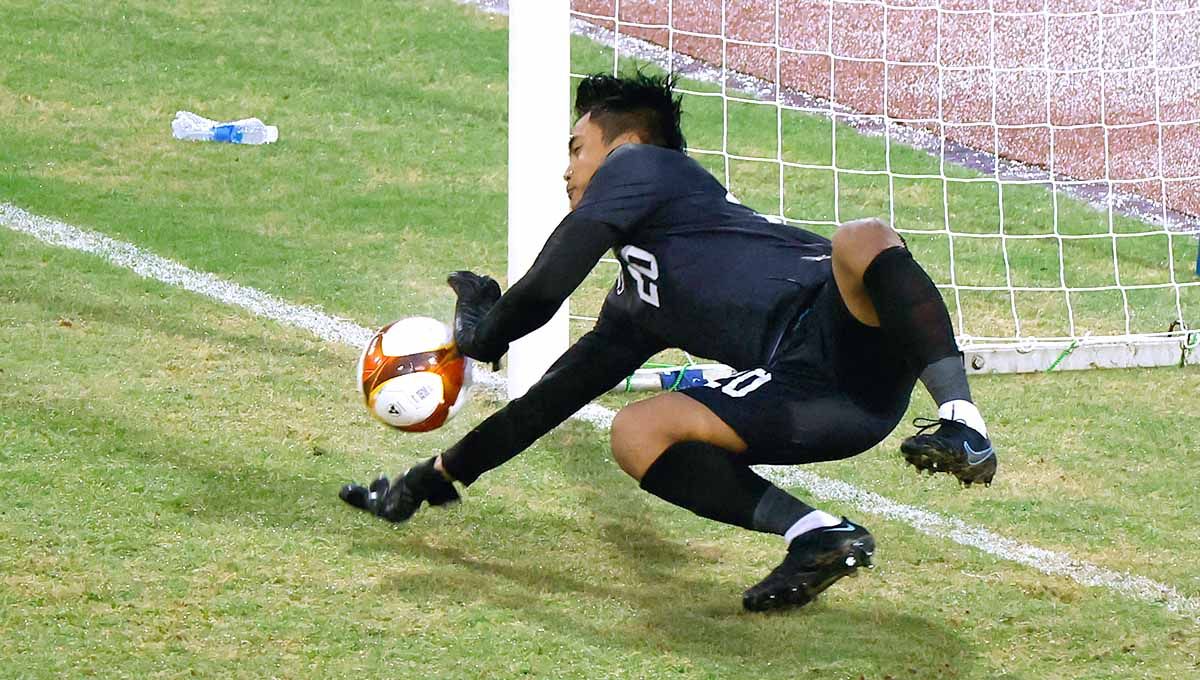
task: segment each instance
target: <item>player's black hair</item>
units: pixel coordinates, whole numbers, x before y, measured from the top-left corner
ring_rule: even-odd
[[[576,92],[575,111],[578,120],[590,112],[592,121],[601,128],[606,144],[625,132],[634,131],[639,132],[646,143],[679,151],[685,148],[685,140],[680,128],[681,98],[674,96],[672,90],[676,82],[675,75],[654,76],[638,70],[635,74],[620,77],[604,74],[596,74],[585,77],[579,84]]]

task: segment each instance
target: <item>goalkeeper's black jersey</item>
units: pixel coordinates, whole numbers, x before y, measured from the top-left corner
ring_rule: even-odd
[[[727,197],[726,189],[686,154],[652,146],[624,145],[615,150],[594,174],[578,206],[555,229],[527,274],[509,288],[476,327],[473,343],[478,356],[501,356],[510,342],[545,324],[609,248],[621,262],[620,274],[601,311],[597,325],[572,345],[525,395],[508,403],[442,454],[443,466],[456,479],[468,485],[485,471],[501,465],[595,397],[616,385],[660,349],[674,347],[742,369],[769,363],[786,332],[831,277],[830,241],[801,229],[773,223]]]
[[[621,273],[606,300],[603,314],[621,314],[668,347],[678,347],[693,354],[741,368],[768,362],[786,329],[831,274],[830,241],[810,232],[772,222],[733,200],[725,188],[695,161],[683,154],[654,146],[630,145],[618,148],[597,172],[575,213],[613,226],[620,241],[613,250],[621,266]]]
[[[831,277],[830,242],[823,237],[795,227],[773,223],[732,199],[720,182],[686,154],[655,146],[628,144],[615,149],[593,176],[579,205],[557,228],[528,274],[507,292],[479,329],[488,342],[508,342],[542,325],[557,306],[583,279],[606,249],[611,248],[622,268],[601,312],[601,322],[612,320],[635,330],[640,346],[678,347],[695,355],[741,368],[768,362],[789,324],[806,308],[821,285]]]

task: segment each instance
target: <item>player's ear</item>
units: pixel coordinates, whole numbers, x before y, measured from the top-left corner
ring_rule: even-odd
[[[630,143],[641,144],[645,144],[646,142],[641,133],[635,130],[629,130],[618,135],[609,145],[609,150],[614,149],[624,144]]]

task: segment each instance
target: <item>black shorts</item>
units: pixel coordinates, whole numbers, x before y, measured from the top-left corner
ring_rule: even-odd
[[[747,464],[797,464],[846,458],[867,450],[887,436],[902,419],[917,377],[904,359],[879,330],[862,324],[849,313],[832,279],[826,283],[809,308],[799,316],[770,364],[746,370],[724,379],[681,391],[709,408],[750,445],[744,459]]]

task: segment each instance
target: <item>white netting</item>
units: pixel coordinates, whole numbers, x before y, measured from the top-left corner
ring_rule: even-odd
[[[964,348],[1003,345],[1023,349],[1057,343],[1110,342],[1179,335],[1180,322],[1200,323],[1197,241],[1200,225],[1200,4],[1193,0],[747,0],[573,0],[573,28],[609,51],[577,44],[572,75],[629,68],[629,59],[684,73],[684,128],[690,151],[745,202],[766,215],[827,234],[840,222],[866,216],[883,217],[899,230],[943,291]]]

